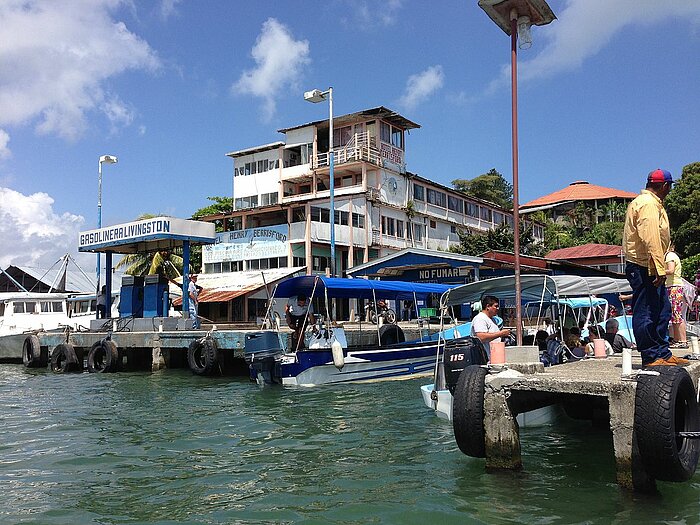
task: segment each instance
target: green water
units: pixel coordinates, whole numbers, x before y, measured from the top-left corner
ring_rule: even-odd
[[[0,523],[70,524],[201,523],[260,524],[264,523],[421,524],[519,523],[547,524],[570,523],[700,523],[700,474],[685,484],[659,484],[659,496],[630,495],[615,485],[611,433],[578,422],[521,430],[525,469],[518,473],[485,474],[483,461],[464,457],[455,446],[450,425],[438,419],[421,403],[418,380],[304,389],[261,388],[245,380],[197,378],[186,371],[110,375],[86,374],[62,376],[27,370],[17,365],[0,365]]]

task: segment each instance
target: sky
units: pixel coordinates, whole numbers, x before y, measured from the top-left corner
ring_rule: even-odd
[[[131,221],[145,212],[186,218],[209,203],[207,196],[231,196],[233,161],[225,153],[285,139],[277,130],[328,117],[328,105],[304,102],[303,91],[333,87],[336,116],[382,105],[421,125],[406,137],[407,170],[450,187],[452,179],[471,179],[494,168],[511,181],[510,40],[472,0],[419,1],[415,0],[329,0],[325,2],[245,0],[0,0],[0,268],[15,265],[49,266],[67,252],[89,269],[95,255],[77,253],[77,233],[97,227],[98,160],[101,155],[117,155],[118,164],[103,165],[102,226]],[[646,174],[659,166],[679,176],[683,166],[700,160],[700,0],[548,0],[558,20],[532,30],[533,47],[518,52],[519,175],[521,204],[562,188],[575,180],[636,192],[642,188]]]

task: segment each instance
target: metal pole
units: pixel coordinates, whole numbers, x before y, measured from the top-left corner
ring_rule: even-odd
[[[329,152],[330,200],[330,247],[331,277],[335,277],[336,273],[335,240],[335,217],[334,194],[334,163],[333,140],[333,88],[329,87],[328,94],[329,92]]]
[[[101,226],[102,188],[102,162],[101,158],[98,162],[98,200],[97,204],[98,212],[97,228],[100,230]],[[97,254],[96,269],[96,299],[99,294],[101,281],[100,276],[100,253],[98,250]],[[98,314],[96,312],[96,319]]]
[[[516,314],[516,341],[518,346],[522,345],[522,319],[521,296],[520,267],[519,203],[518,166],[518,141],[517,98],[517,12],[514,8],[510,13],[511,35],[511,73],[512,95],[512,153],[513,175],[513,217],[514,239],[514,266]]]

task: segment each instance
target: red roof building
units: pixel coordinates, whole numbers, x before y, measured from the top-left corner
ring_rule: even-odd
[[[589,206],[596,209],[607,204],[611,201],[627,204],[636,197],[636,193],[595,185],[585,181],[576,181],[562,189],[520,205],[521,214],[544,210],[556,221],[558,217],[565,216],[578,202],[584,202]]]
[[[583,245],[553,250],[546,255],[545,259],[549,260],[566,261],[580,265],[593,267],[619,273],[624,273],[624,262],[621,246],[598,244],[591,243]]]

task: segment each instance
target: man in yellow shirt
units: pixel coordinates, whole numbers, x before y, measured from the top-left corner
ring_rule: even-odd
[[[663,206],[663,201],[670,191],[673,181],[671,173],[665,170],[657,169],[649,173],[645,190],[630,203],[626,213],[623,236],[623,247],[626,263],[625,272],[633,292],[632,302],[633,320],[633,329],[638,349],[642,355],[642,366],[679,365],[689,364],[687,360],[674,357],[669,349],[668,334],[668,326],[671,315],[671,309],[665,286],[666,275],[665,256],[670,244],[670,229],[667,215]]]

